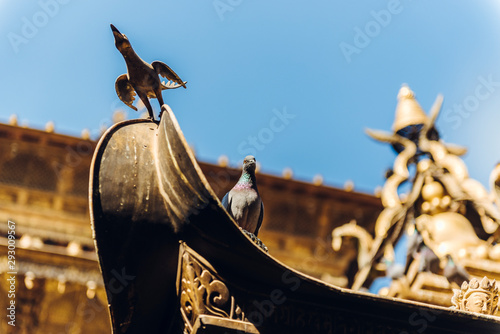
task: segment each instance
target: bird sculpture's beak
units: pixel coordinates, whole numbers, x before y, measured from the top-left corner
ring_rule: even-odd
[[[131,48],[131,46],[127,36],[119,32],[119,31],[114,25],[110,24],[111,29],[113,33],[115,41],[115,45],[118,50],[123,54],[126,54]]]
[[[115,35],[118,34],[122,35],[121,34],[117,28],[112,24],[110,24],[111,29]]]
[[[124,40],[126,36],[121,33],[119,31],[113,24],[110,24],[111,29],[115,38],[115,42],[119,42]]]

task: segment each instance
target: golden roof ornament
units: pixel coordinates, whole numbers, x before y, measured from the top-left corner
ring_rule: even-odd
[[[136,111],[139,110],[133,104],[136,94],[145,106],[149,115],[148,119],[155,120],[153,109],[148,98],[157,98],[161,108],[164,104],[162,94],[162,90],[173,89],[181,87],[186,88],[186,82],[181,79],[169,66],[164,63],[159,61],[155,61],[150,64],[144,61],[136,54],[129,41],[126,35],[122,34],[112,23],[110,26],[114,36],[115,42],[115,46],[122,55],[127,65],[127,73],[121,75],[116,79],[115,86],[116,92],[121,101]],[[168,82],[160,82],[159,76],[166,78]],[[160,112],[160,118],[163,111]]]
[[[495,280],[489,280],[486,276],[480,281],[476,278],[472,278],[469,283],[464,281],[460,289],[454,289],[454,295],[451,300],[453,305],[452,308],[460,310],[483,314],[495,315],[498,307],[499,293]]]
[[[422,124],[426,123],[429,119],[418,102],[416,101],[414,92],[405,84],[403,84],[399,91],[397,98],[398,98],[398,102],[395,113],[395,120],[392,127],[393,131],[397,132],[407,127],[408,126]]]
[[[397,156],[381,192],[381,199],[384,209],[377,218],[374,228],[375,235],[370,248],[362,255],[368,259],[358,264],[359,269],[354,276],[351,288],[357,290],[364,288],[378,288],[374,281],[382,277],[389,277],[392,265],[384,254],[384,249],[395,248],[407,230],[415,230],[414,236],[407,235],[407,246],[402,246],[400,265],[404,267],[404,277],[392,279],[387,296],[423,301],[430,295],[438,305],[450,305],[452,283],[461,284],[466,278],[456,283],[455,272],[471,270],[475,275],[488,276],[494,262],[500,258],[500,209],[495,206],[486,189],[477,181],[469,177],[466,165],[458,156],[464,153],[465,149],[445,143],[439,136],[435,124],[441,109],[443,99],[440,94],[426,115],[416,100],[414,94],[406,84],[399,91],[393,132],[366,129],[367,134],[376,140],[390,144],[396,150]],[[500,166],[491,178],[500,199]],[[333,231],[334,236],[345,229],[342,225]],[[403,184],[411,184],[411,190],[404,190]],[[456,262],[447,259],[451,254]],[[436,261],[444,264],[435,266]]]
[[[17,126],[18,124],[18,118],[16,114],[12,114],[9,118],[9,122],[8,124],[13,126]]]

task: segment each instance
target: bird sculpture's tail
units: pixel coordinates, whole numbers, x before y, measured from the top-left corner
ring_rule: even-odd
[[[162,81],[161,86],[162,90],[170,89],[174,89],[178,88],[182,86],[182,87],[187,88],[186,85],[187,81],[185,81],[181,84],[178,84],[172,81],[166,81],[168,82]]]

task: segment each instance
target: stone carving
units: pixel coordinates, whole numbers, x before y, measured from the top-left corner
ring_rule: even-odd
[[[489,280],[486,276],[480,281],[476,278],[472,278],[469,283],[464,281],[460,289],[454,289],[454,295],[451,300],[453,305],[451,308],[483,314],[493,315],[497,312],[499,296],[499,292],[495,280]]]

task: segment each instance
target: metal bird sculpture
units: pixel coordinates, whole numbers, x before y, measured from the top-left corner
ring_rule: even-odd
[[[111,24],[111,29],[114,35],[116,48],[120,51],[127,65],[127,73],[119,76],[115,83],[116,92],[121,101],[122,101],[131,108],[137,111],[137,108],[132,103],[134,102],[136,93],[147,108],[150,119],[154,120],[154,113],[148,98],[157,98],[161,107],[164,104],[162,96],[162,90],[182,87],[186,88],[186,82],[183,82],[177,74],[167,65],[159,61],[155,61],[149,64],[141,59],[135,52],[126,36],[118,31],[118,29]],[[166,78],[168,82],[160,82],[159,75]]]
[[[257,236],[262,223],[264,211],[264,206],[257,189],[255,173],[256,165],[256,161],[254,157],[250,155],[244,159],[241,177],[235,186],[223,197],[222,202],[223,206],[238,224],[241,228]]]

